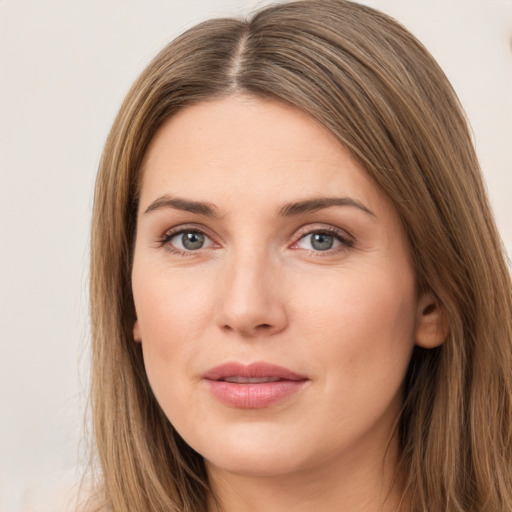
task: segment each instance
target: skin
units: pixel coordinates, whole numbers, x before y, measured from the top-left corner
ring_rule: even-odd
[[[211,484],[224,511],[397,511],[401,479],[394,481],[398,452],[393,430],[401,405],[401,387],[414,343],[428,348],[441,343],[440,315],[431,294],[418,295],[406,237],[392,205],[367,174],[327,130],[300,111],[275,101],[237,95],[192,106],[172,117],[157,131],[144,160],[132,279],[137,318],[133,338],[142,345],[148,378],[161,408],[184,439],[204,457]],[[298,392],[265,408],[251,409],[232,408],[214,398],[202,378],[208,369],[229,361],[248,363],[263,361],[283,366],[309,379]],[[322,197],[349,199],[346,203],[283,216],[283,205]],[[203,246],[193,250],[183,247],[182,229],[205,234]],[[189,203],[168,203],[177,198],[209,204],[216,216],[182,209]],[[310,233],[324,231],[322,241],[333,242],[332,249],[319,250]]]

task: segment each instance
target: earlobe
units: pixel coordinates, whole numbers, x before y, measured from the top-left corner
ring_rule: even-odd
[[[142,341],[141,339],[139,323],[137,319],[136,319],[134,323],[133,330],[133,335],[134,339],[136,342],[140,342]]]
[[[449,334],[449,325],[445,310],[441,305],[435,295],[431,292],[426,292],[420,298],[418,302],[417,323],[415,341],[416,345],[428,349],[436,347],[443,343]]]

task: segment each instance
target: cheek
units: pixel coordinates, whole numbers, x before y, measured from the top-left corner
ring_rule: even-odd
[[[148,379],[155,395],[167,414],[169,405],[179,407],[180,401],[175,398],[181,396],[187,404],[193,398],[187,395],[188,391],[182,384],[185,380],[185,370],[190,368],[197,354],[199,341],[206,326],[211,323],[211,307],[208,307],[210,291],[204,286],[199,286],[205,279],[184,279],[184,273],[176,272],[170,274],[155,268],[154,275],[151,271],[139,272],[135,264],[132,279],[133,294],[141,339],[145,367]]]
[[[141,328],[142,350],[146,374],[151,388],[157,401],[168,418],[178,427],[184,422],[201,423],[200,410],[189,405],[197,401],[194,392],[194,388],[189,385],[190,379],[190,369],[193,365],[197,355],[198,341],[201,329],[200,315],[191,313],[191,303],[187,300],[179,300],[179,294],[170,294],[166,291],[160,295],[151,289],[151,302],[141,302],[141,307],[138,311]]]
[[[379,378],[384,380],[390,375],[401,380],[409,361],[414,342],[415,318],[415,303],[414,280],[410,272],[396,280],[394,272],[372,272],[368,271],[354,273],[348,272],[340,273],[339,278],[325,282],[321,294],[307,292],[307,288],[296,294],[302,298],[296,305],[303,313],[295,315],[304,319],[302,329],[308,333],[306,337],[315,342],[324,368],[320,371],[326,375],[337,375],[327,372],[328,368],[335,364],[341,366],[338,373],[349,379],[369,382],[375,380],[375,386]]]
[[[185,346],[193,345],[203,328],[210,320],[212,310],[210,306],[211,287],[207,284],[213,280],[200,275],[188,276],[189,272],[170,272],[155,268],[153,272],[144,272],[142,276],[134,266],[132,282],[134,301],[142,339],[145,343],[158,346],[159,351],[171,350],[178,344]]]

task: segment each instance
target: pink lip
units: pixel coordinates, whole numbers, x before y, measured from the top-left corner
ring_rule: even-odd
[[[247,365],[231,362],[210,369],[203,377],[207,384],[211,393],[219,400],[225,404],[235,408],[254,409],[266,407],[299,391],[309,379],[283,367],[267,363],[260,362]],[[243,379],[250,378],[264,378],[279,379],[271,382],[251,383],[242,383],[228,382],[224,379],[239,377]]]

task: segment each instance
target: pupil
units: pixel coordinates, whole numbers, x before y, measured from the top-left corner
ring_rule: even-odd
[[[322,251],[323,250],[328,250],[332,248],[333,244],[333,236],[328,234],[322,233],[317,233],[312,235],[312,245],[314,249]]]
[[[190,232],[182,234],[182,243],[185,248],[191,250],[199,249],[203,246],[204,242],[204,236],[202,233],[194,232]]]

